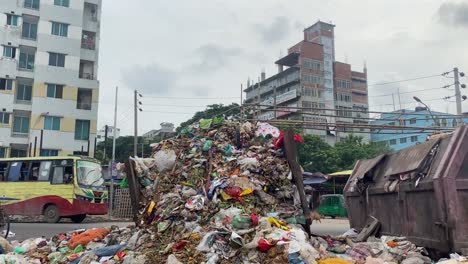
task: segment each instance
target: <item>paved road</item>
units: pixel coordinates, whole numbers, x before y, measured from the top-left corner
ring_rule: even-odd
[[[328,234],[333,236],[340,235],[350,229],[349,222],[347,219],[322,219],[320,223],[314,221],[312,225],[311,226],[311,232],[316,233],[322,235],[326,235]]]
[[[102,222],[100,223],[84,223],[80,224],[68,223],[58,223],[54,224],[42,223],[11,223],[11,231],[15,233],[15,237],[14,237],[9,240],[23,240],[29,238],[35,238],[43,236],[48,238],[58,234],[67,232],[73,230],[83,228],[87,229],[97,227],[109,227],[112,225],[116,225],[120,227],[124,227],[133,224],[129,222]]]

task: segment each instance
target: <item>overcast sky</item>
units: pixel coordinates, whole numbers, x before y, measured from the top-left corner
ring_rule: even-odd
[[[446,0],[357,0],[329,0],[325,1],[309,0],[282,1],[276,0],[204,0],[200,1],[186,0],[103,0],[99,72],[100,87],[99,128],[113,122],[113,104],[115,87],[119,85],[118,124],[124,135],[133,133],[133,90],[137,89],[142,94],[143,112],[140,116],[139,134],[160,128],[160,122],[172,122],[177,125],[191,117],[195,111],[204,109],[206,104],[240,102],[240,83],[246,83],[248,77],[256,80],[263,68],[269,77],[277,71],[274,63],[291,46],[303,39],[302,30],[319,20],[335,24],[336,60],[351,63],[353,70],[362,71],[364,61],[367,61],[369,83],[370,109],[377,111],[393,111],[392,96],[378,96],[395,93],[395,103],[399,109],[397,90],[400,88],[402,108],[414,108],[412,96],[416,95],[429,104],[434,110],[455,113],[455,105],[453,97],[449,102],[441,98],[455,94],[453,90],[436,88],[453,83],[453,79],[440,77],[388,85],[371,85],[377,83],[440,74],[458,66],[462,72],[468,70],[468,1]],[[468,112],[468,103],[464,102],[464,110]],[[461,83],[468,83],[465,76]],[[461,93],[468,95],[468,90]]]

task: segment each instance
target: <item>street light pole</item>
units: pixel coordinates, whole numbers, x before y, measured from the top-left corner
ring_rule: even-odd
[[[425,106],[434,122],[434,126],[437,127],[438,127],[438,125],[435,117],[430,109],[430,107],[422,101],[422,100],[415,96],[413,96],[413,99],[419,103],[423,104]]]

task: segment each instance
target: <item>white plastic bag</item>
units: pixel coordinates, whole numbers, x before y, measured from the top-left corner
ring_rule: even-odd
[[[167,170],[171,170],[173,167],[175,163],[176,159],[176,155],[174,150],[165,149],[159,151],[154,154],[155,163],[159,172],[163,172]]]

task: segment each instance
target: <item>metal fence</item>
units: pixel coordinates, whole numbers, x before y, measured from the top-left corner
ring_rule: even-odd
[[[132,212],[130,193],[128,188],[126,189],[120,189],[122,188],[116,186],[114,194],[114,201],[112,213],[113,218],[131,219],[133,217]]]

